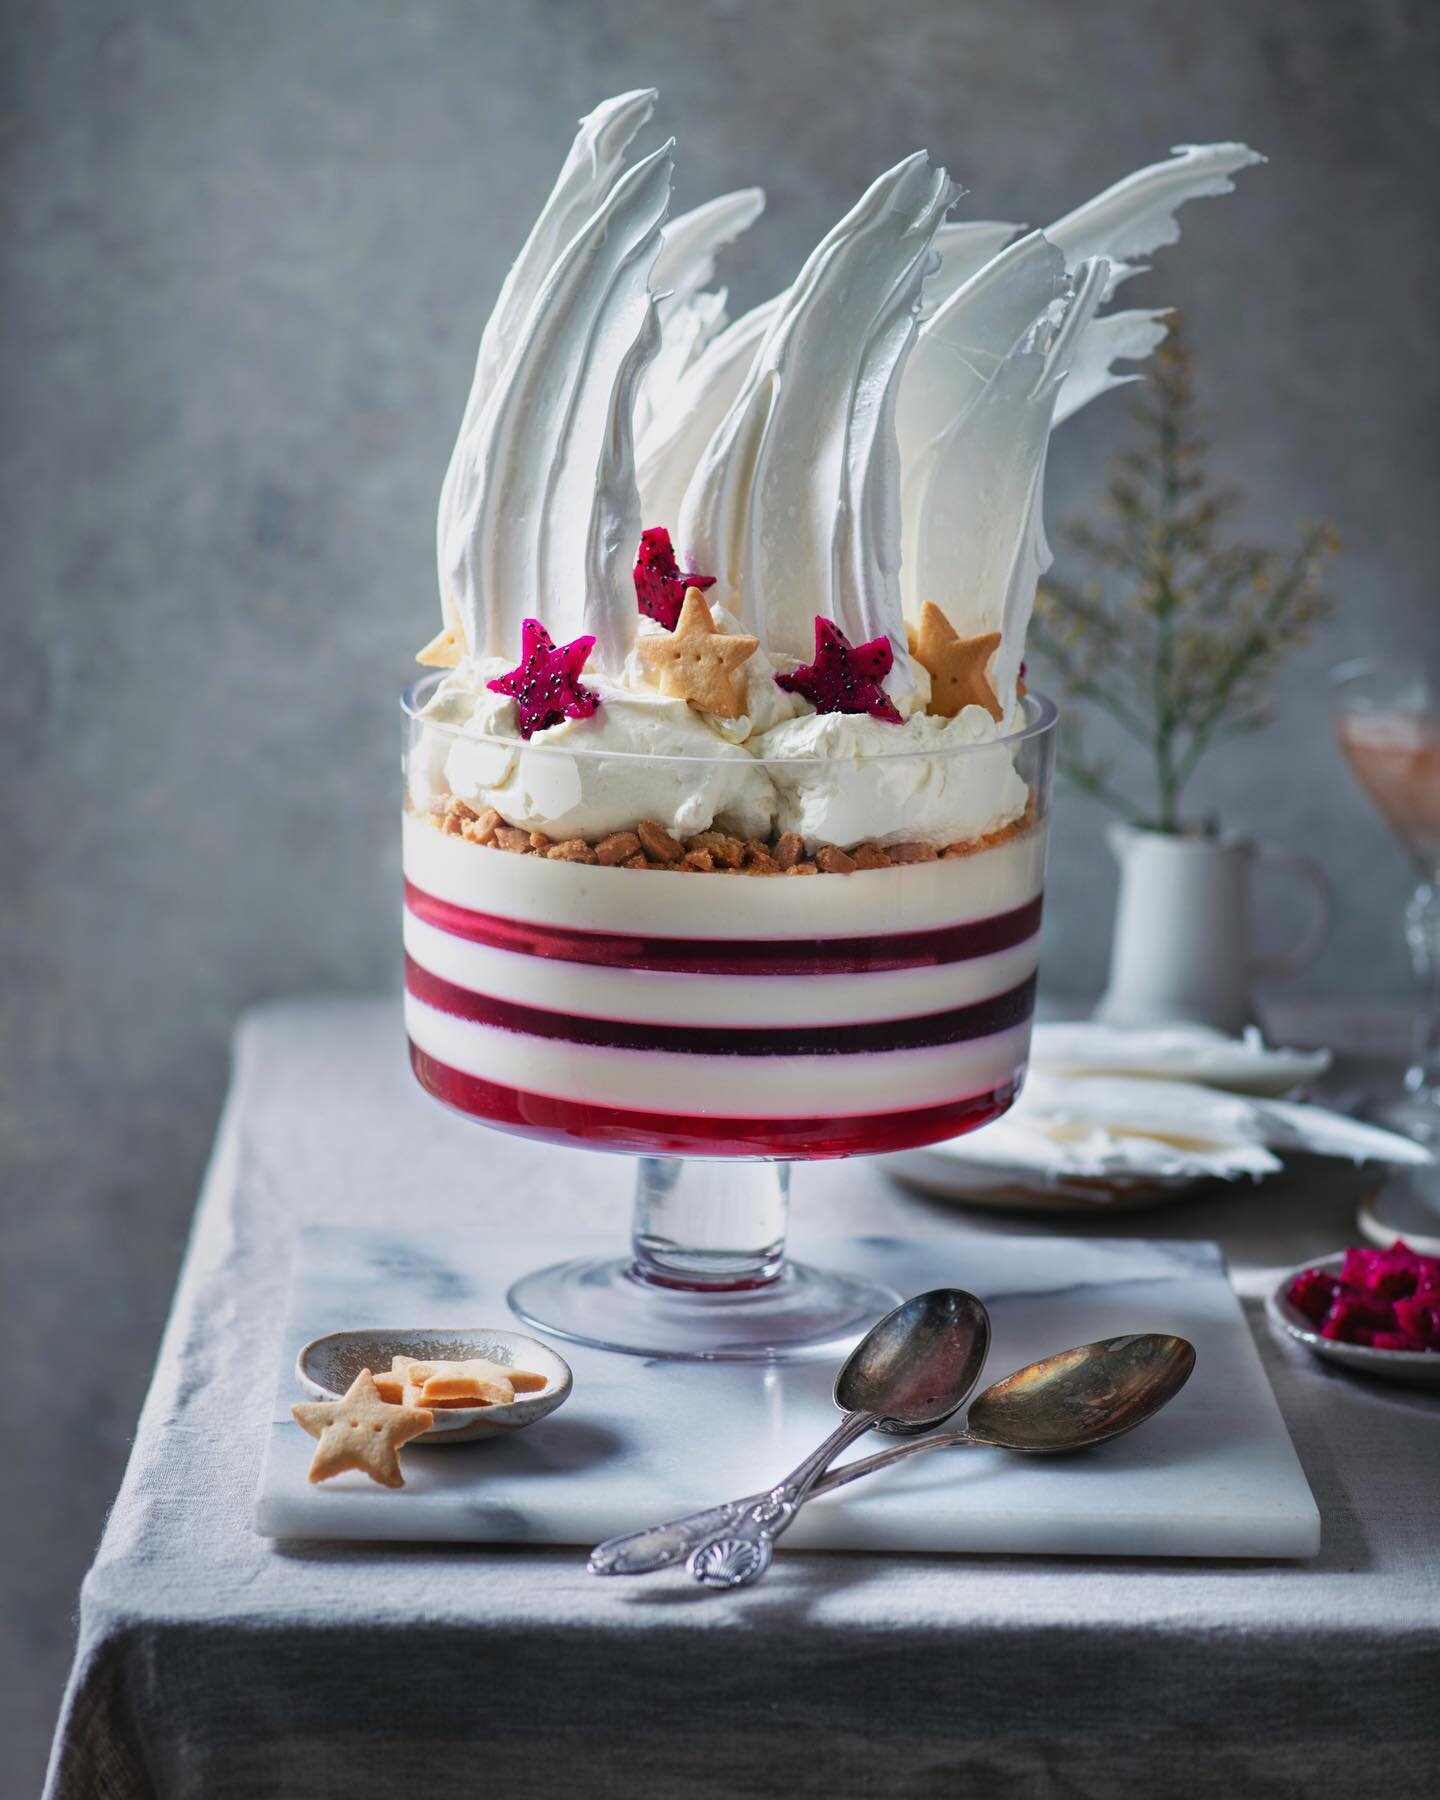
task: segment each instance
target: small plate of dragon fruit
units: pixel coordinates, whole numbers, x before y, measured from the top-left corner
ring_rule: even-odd
[[[1412,1383],[1440,1385],[1440,1257],[1419,1254],[1398,1238],[1390,1248],[1354,1247],[1312,1263],[1285,1276],[1266,1300],[1267,1314],[1278,1328],[1317,1355],[1370,1375]]]

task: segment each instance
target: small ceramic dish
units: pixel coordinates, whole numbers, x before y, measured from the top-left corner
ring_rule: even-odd
[[[1309,1268],[1338,1276],[1344,1261],[1344,1252],[1305,1263],[1286,1274],[1266,1300],[1267,1315],[1278,1328],[1318,1356],[1372,1376],[1418,1385],[1440,1385],[1440,1352],[1381,1349],[1322,1337],[1308,1318],[1289,1302],[1285,1295],[1295,1278]]]
[[[561,1406],[572,1391],[572,1371],[564,1359],[537,1338],[501,1328],[458,1329],[454,1328],[374,1329],[338,1331],[313,1340],[299,1351],[295,1371],[302,1386],[317,1399],[341,1398],[362,1369],[388,1370],[396,1353],[420,1359],[451,1360],[485,1358],[500,1365],[523,1369],[545,1377],[545,1388],[517,1396],[510,1405],[436,1409],[433,1424],[415,1444],[447,1445],[502,1436],[532,1425]]]

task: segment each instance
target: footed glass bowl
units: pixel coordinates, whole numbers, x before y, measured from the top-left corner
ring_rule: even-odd
[[[1056,714],[1048,700],[1028,696],[1017,732],[986,743],[854,759],[670,758],[488,737],[420,715],[440,678],[429,676],[405,695],[405,885],[406,1017],[412,1064],[422,1086],[449,1106],[496,1129],[640,1158],[631,1254],[611,1259],[563,1263],[520,1279],[509,1298],[521,1319],[558,1337],[651,1356],[757,1360],[821,1350],[866,1326],[896,1298],[860,1275],[814,1270],[784,1257],[791,1162],[900,1150],[949,1138],[993,1120],[1012,1103],[1024,1074],[1033,1006]],[[889,825],[879,845],[803,849],[797,838],[745,836],[778,791],[796,810],[834,783]],[[719,809],[715,830],[683,839],[653,826],[662,800],[702,788]],[[976,833],[937,851],[930,842],[935,817],[974,818]],[[557,821],[545,835],[506,825],[501,814]]]

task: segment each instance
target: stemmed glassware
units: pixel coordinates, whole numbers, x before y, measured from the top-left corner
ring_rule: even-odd
[[[785,1258],[790,1164],[911,1147],[967,1132],[1005,1112],[1023,1080],[1032,1014],[1056,716],[1048,700],[1026,697],[1015,733],[986,743],[845,761],[669,758],[486,737],[421,714],[439,678],[427,676],[405,696],[406,1013],[413,1069],[428,1092],[479,1122],[540,1139],[639,1157],[631,1250],[608,1260],[568,1260],[521,1277],[509,1297],[521,1319],[557,1336],[654,1357],[760,1360],[822,1349],[867,1327],[896,1297],[863,1274],[821,1270]],[[794,788],[835,779],[885,796],[898,834],[914,816],[913,863],[804,877],[610,867],[537,848],[478,841],[485,823],[453,805],[454,791],[524,798],[532,816],[580,816],[633,799],[640,820],[659,794],[686,794],[700,781],[728,785],[742,807],[746,782]],[[1006,828],[942,856],[916,849],[939,785],[951,794],[1029,793],[1023,815]]]
[[[1370,1108],[1385,1123],[1427,1142],[1440,1137],[1440,695],[1423,670],[1367,658],[1342,665],[1333,673],[1337,742],[1358,782],[1393,831],[1413,866],[1418,881],[1405,912],[1405,930],[1416,981],[1417,1000],[1411,1056],[1401,1093]]]

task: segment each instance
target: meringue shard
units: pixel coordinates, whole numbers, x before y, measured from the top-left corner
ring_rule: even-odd
[[[1136,171],[1044,230],[1012,243],[958,287],[936,295],[902,382],[897,415],[905,528],[901,579],[905,612],[913,618],[926,598],[937,601],[960,630],[1000,629],[999,621],[979,622],[972,593],[963,601],[951,590],[958,615],[942,597],[940,516],[969,517],[966,506],[941,490],[968,462],[956,442],[964,421],[986,394],[985,429],[1000,436],[1001,397],[1017,374],[990,393],[997,369],[1060,289],[1045,287],[1099,257],[1109,264],[1102,304],[1137,267],[1131,260],[1179,239],[1178,209],[1192,199],[1233,191],[1235,172],[1265,159],[1241,143],[1178,147],[1169,160]],[[1070,371],[1053,403],[1052,428],[1101,394],[1138,376],[1114,372],[1115,362],[1144,360],[1164,335],[1163,312],[1139,309],[1096,317],[1095,308],[1077,325],[1074,301],[1068,305],[1063,355]],[[1049,561],[1039,520],[1037,487],[1030,528],[1037,574]],[[950,539],[952,557],[964,555],[965,536]],[[1018,664],[1007,647],[1002,660]]]
[[[913,534],[916,557],[914,590],[920,600],[934,600],[962,636],[997,631],[1003,635],[993,666],[992,683],[1008,718],[1013,717],[1019,666],[1038,579],[1051,560],[1043,529],[1041,500],[1046,455],[1057,397],[1083,335],[1107,289],[1110,268],[1103,258],[1080,265],[1067,297],[1047,303],[951,427],[930,448]]]
[[[706,447],[679,510],[679,545],[682,559],[717,576],[716,597],[752,627],[768,651],[802,660],[811,652],[816,614],[829,616],[853,643],[886,636],[896,652],[899,686],[908,670],[898,579],[900,528],[894,405],[896,383],[915,336],[924,280],[938,265],[931,243],[955,190],[921,151],[881,176],[812,253],[765,334],[733,405]]]
[[[703,450],[738,395],[758,347],[787,297],[783,292],[747,312],[710,339],[697,356],[692,350],[683,366],[684,372],[665,393],[647,406],[644,420],[637,420],[637,458],[643,511],[647,521],[675,523],[687,486]],[[942,264],[925,285],[925,308],[932,309],[985,265],[1023,228],[1012,224],[986,221],[942,222],[933,239]],[[659,361],[645,385],[659,394]]]
[[[749,188],[720,196],[667,223],[650,283],[656,295],[662,336],[661,348],[646,374],[637,397],[635,426],[637,441],[653,417],[670,410],[678,380],[725,323],[725,291],[707,291],[715,278],[717,253],[751,226],[764,210],[765,196],[761,188]]]
[[[757,351],[784,301],[784,293],[752,309],[715,335],[676,382],[663,404],[654,410],[647,426],[637,430],[638,478],[645,522],[672,525],[677,521],[686,488],[707,445],[741,391]]]
[[[618,177],[631,142],[650,117],[659,93],[649,87],[610,98],[583,118],[562,170],[525,243],[507,275],[481,338],[475,371],[452,458],[441,488],[437,526],[442,606],[447,626],[455,625],[453,598],[445,569],[445,545],[450,533],[463,447],[522,332],[525,321],[545,281],[565,247],[595,211]]]
[[[910,467],[932,441],[974,398],[976,380],[990,372],[1015,339],[1004,342],[1005,332],[1026,303],[1015,281],[1016,265],[1031,260],[1037,239],[1056,248],[1063,271],[1095,256],[1105,256],[1111,265],[1109,294],[1137,268],[1126,260],[1178,240],[1177,210],[1190,199],[1232,191],[1235,171],[1264,159],[1240,143],[1179,148],[1170,160],[1136,171],[1044,230],[1015,242],[960,284],[948,280],[964,263],[963,237],[959,254],[945,257],[940,274],[926,289],[930,310],[902,385],[897,422],[907,492],[911,484]],[[1076,350],[1076,389],[1057,406],[1057,423],[1109,388],[1136,377],[1111,374],[1113,361],[1147,357],[1164,334],[1156,312],[1131,312],[1092,322],[1093,339]],[[937,248],[971,228],[952,224],[937,234]],[[985,241],[980,234],[1014,230],[1007,226],[976,227],[975,246]]]
[[[1242,143],[1228,142],[1196,146],[1176,146],[1169,161],[1146,166],[1126,177],[1045,229],[1045,236],[1063,252],[1070,270],[1089,257],[1104,256],[1111,262],[1110,293],[1139,269],[1132,259],[1178,241],[1181,231],[1175,216],[1181,206],[1193,199],[1230,193],[1235,188],[1231,177],[1242,168],[1265,162],[1265,158]]]
[[[1053,424],[1058,426],[1088,403],[1113,388],[1142,379],[1140,372],[1116,373],[1113,366],[1118,361],[1141,361],[1147,359],[1166,335],[1166,309],[1147,310],[1141,309],[1115,312],[1092,319],[1076,343],[1074,357],[1057,400]]]
[[[927,312],[935,310],[1022,233],[1024,227],[1012,223],[967,220],[942,222],[935,234],[934,247],[940,257],[940,267],[925,285],[925,303]]]
[[[525,616],[543,616],[557,642],[591,631],[596,636],[595,667],[617,669],[633,634],[635,613],[629,570],[641,527],[630,415],[637,381],[659,340],[648,276],[658,252],[672,176],[672,145],[667,144],[623,175],[561,253],[535,297],[514,346],[472,428],[458,447],[452,512],[441,550],[441,580],[453,591],[471,654],[514,657]]]
[[[1043,314],[1068,292],[1064,255],[1039,232],[1030,232],[986,264],[924,320],[901,385],[897,410],[897,427],[902,472],[901,505],[904,528],[901,578],[905,613],[914,618],[924,600],[938,597],[918,589],[920,519],[937,460],[953,454],[953,436],[1004,360]]]

